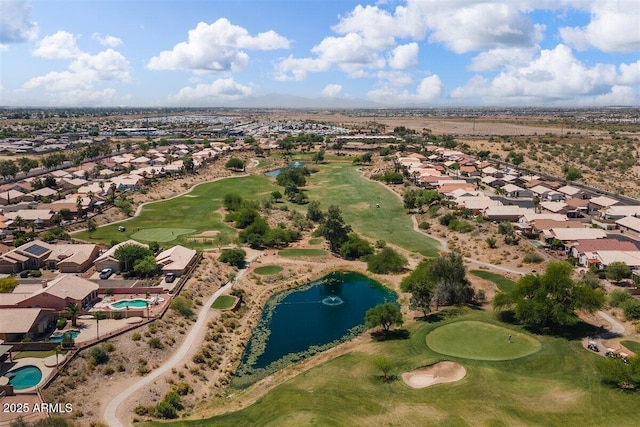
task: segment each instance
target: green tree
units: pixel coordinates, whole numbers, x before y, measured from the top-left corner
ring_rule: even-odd
[[[320,208],[320,201],[314,200],[308,204],[306,218],[312,221],[317,223],[322,222],[324,218],[324,214]]]
[[[66,316],[70,318],[72,322],[72,326],[75,327],[77,326],[77,318],[80,314],[81,312],[81,308],[78,304],[74,303],[68,303],[65,309]]]
[[[621,389],[627,391],[640,389],[640,356],[630,357],[627,364],[618,359],[602,358],[596,362],[596,366],[604,383]]]
[[[94,365],[98,365],[107,363],[109,359],[109,355],[108,354],[104,348],[100,346],[96,346],[91,350],[90,355],[91,361],[92,361]]]
[[[374,250],[370,243],[368,241],[361,238],[355,233],[350,233],[347,240],[342,244],[340,248],[340,255],[344,258],[349,260],[353,260],[361,258],[372,254]]]
[[[120,261],[122,267],[122,271],[128,272],[133,269],[137,261],[141,260],[149,256],[153,256],[153,253],[146,247],[136,244],[131,243],[120,246],[114,253],[114,257]]]
[[[403,322],[402,314],[400,308],[396,303],[390,302],[379,304],[368,310],[365,315],[365,323],[367,328],[382,327],[385,332],[388,332],[392,325],[396,325],[400,326]]]
[[[344,223],[339,207],[335,205],[330,205],[326,214],[323,226],[323,236],[327,241],[329,243],[330,249],[333,253],[338,253],[342,245],[348,238],[348,236],[351,231],[351,226]]]
[[[567,181],[574,181],[578,180],[582,178],[582,173],[579,169],[572,167],[570,167],[565,170],[565,177]]]
[[[225,164],[225,168],[234,170],[239,171],[244,171],[245,164],[242,160],[238,158],[232,157]]]
[[[423,260],[409,275],[402,280],[400,287],[401,291],[411,293],[411,297],[409,302],[412,309],[418,309],[422,311],[425,316],[430,312],[430,308],[435,292],[435,284],[430,272],[430,268],[432,264],[432,260]]]
[[[271,193],[271,197],[276,203],[281,199],[283,198],[283,195],[280,193],[281,192],[276,190]]]
[[[512,291],[503,293],[498,293],[494,299],[494,307],[499,310],[513,310],[515,318],[524,324],[536,327],[547,327],[553,325],[570,325],[576,323],[578,319],[574,312],[576,310],[596,311],[604,305],[605,297],[604,292],[600,289],[594,289],[587,285],[576,284],[572,279],[573,269],[569,263],[563,262],[554,262],[549,264],[543,274],[530,274],[523,277],[518,281]]]
[[[387,357],[383,356],[378,357],[374,358],[373,363],[376,368],[382,373],[382,377],[385,382],[390,381],[393,377],[390,373],[393,367],[392,363]]]
[[[11,293],[15,288],[18,284],[18,280],[14,277],[9,276],[9,277],[0,278],[0,293]]]
[[[97,224],[95,220],[92,218],[91,218],[87,220],[87,230],[90,235],[94,232],[95,232],[97,228]]]
[[[243,268],[245,265],[245,258],[246,254],[244,250],[240,249],[223,249],[220,256],[220,261],[228,264],[238,268]]]
[[[156,259],[153,255],[148,255],[141,259],[138,259],[134,264],[133,270],[138,277],[151,277],[155,275],[158,271],[158,267]]]
[[[367,260],[367,270],[378,274],[397,273],[402,272],[407,264],[407,259],[402,255],[388,246],[385,246],[376,254],[369,256]]]
[[[612,281],[618,283],[627,278],[631,277],[631,272],[628,266],[625,262],[612,262],[607,266],[605,270],[605,274],[607,279]]]
[[[312,155],[312,159],[316,164],[320,162],[323,162],[325,158],[325,150],[323,149],[322,148],[319,152],[315,153]]]

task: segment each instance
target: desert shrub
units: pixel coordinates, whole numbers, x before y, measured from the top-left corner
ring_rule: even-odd
[[[113,313],[113,319],[117,320],[121,320],[123,318],[123,314],[120,312],[117,312]]]
[[[619,307],[626,301],[632,299],[632,296],[625,290],[618,289],[611,292],[609,296],[609,305],[612,307]]]
[[[164,346],[160,339],[156,337],[152,338],[150,338],[147,342],[150,348],[158,349],[162,349],[165,347]]]
[[[523,258],[523,262],[531,264],[536,264],[540,263],[544,261],[544,257],[537,253],[533,252],[534,253],[530,253],[526,254]]]
[[[132,334],[131,339],[134,341],[140,341],[141,339],[141,334],[137,332],[136,332]]]
[[[109,357],[107,353],[104,348],[100,347],[94,347],[91,351],[90,355],[90,359],[91,361],[94,365],[98,365],[106,363],[109,359]]]
[[[192,317],[194,313],[192,307],[192,302],[188,299],[184,297],[176,297],[171,303],[171,309],[172,309],[181,315],[188,318]]]
[[[630,299],[623,302],[620,306],[624,313],[626,320],[633,320],[640,319],[640,300],[634,299]]]
[[[65,318],[60,318],[56,323],[56,328],[59,330],[63,330],[66,325],[68,320]]]
[[[429,230],[431,226],[429,222],[424,221],[419,223],[418,227],[423,230]]]

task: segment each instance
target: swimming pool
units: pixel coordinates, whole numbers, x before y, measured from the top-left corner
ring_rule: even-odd
[[[80,333],[80,330],[69,330],[62,333],[56,333],[53,335],[49,337],[48,341],[55,342],[62,342],[64,335],[69,335],[75,340]]]
[[[9,384],[13,386],[14,390],[24,390],[38,385],[42,379],[42,371],[37,367],[33,365],[27,365],[9,372],[5,375],[9,378]]]
[[[115,309],[136,308],[146,308],[148,303],[150,306],[151,304],[150,300],[137,298],[138,299],[121,300],[111,304],[110,306]]]

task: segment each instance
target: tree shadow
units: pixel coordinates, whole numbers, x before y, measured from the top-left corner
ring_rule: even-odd
[[[410,337],[410,332],[405,329],[396,329],[387,331],[383,330],[378,330],[371,332],[371,336],[374,340],[379,342],[384,341],[394,340],[407,339]]]
[[[584,338],[601,334],[608,333],[607,329],[579,320],[577,323],[570,325],[553,325],[541,327],[524,325],[524,329],[533,334],[567,339],[571,341],[584,339]],[[497,314],[497,318],[502,322],[514,325],[522,325],[515,317],[513,311],[502,311]]]

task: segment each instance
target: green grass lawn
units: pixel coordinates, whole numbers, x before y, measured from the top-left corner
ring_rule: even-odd
[[[13,356],[13,359],[20,359],[29,357],[38,358],[45,358],[56,354],[55,348],[51,350],[43,351],[23,351],[19,352]],[[62,356],[67,352],[60,351],[58,354]]]
[[[532,336],[489,323],[473,321],[461,321],[442,326],[426,336],[426,343],[432,350],[445,355],[478,360],[507,360],[519,358],[538,351],[541,347],[540,342]],[[508,340],[511,335],[511,341]]]
[[[262,275],[271,275],[276,274],[282,271],[283,270],[283,266],[273,265],[269,265],[265,266],[259,267],[254,270],[254,273]]]
[[[314,239],[310,239],[309,242],[310,245],[319,245],[323,243],[324,239],[320,238],[312,238]]]
[[[289,257],[318,257],[327,255],[327,251],[320,249],[285,249],[278,251],[278,256]]]
[[[171,423],[177,426],[294,426],[307,425],[330,426],[555,426],[635,426],[640,413],[637,394],[620,392],[602,384],[594,364],[601,357],[582,349],[581,342],[546,336],[536,337],[542,345],[540,351],[518,359],[502,361],[473,360],[441,355],[428,348],[425,337],[436,328],[463,320],[494,324],[500,328],[507,327],[494,319],[494,313],[473,311],[459,317],[437,322],[412,322],[405,326],[412,333],[408,339],[371,343],[301,373],[274,388],[245,409],[208,419]],[[392,364],[391,374],[399,377],[402,373],[443,360],[452,360],[463,365],[467,371],[466,377],[458,382],[417,389],[410,388],[400,379],[386,383],[380,377],[380,372],[375,368],[374,359],[384,355]],[[214,408],[232,404],[227,396],[203,402],[204,406]],[[508,324],[509,330],[527,335],[524,330]],[[165,426],[164,422],[143,424]],[[232,391],[235,396],[243,391]]]
[[[624,340],[626,341],[621,341],[621,344],[625,346],[628,349],[640,356],[640,342],[628,340]]]
[[[414,231],[411,219],[403,207],[402,200],[381,184],[365,179],[355,167],[347,163],[332,163],[324,165],[318,165],[319,172],[310,176],[308,180],[307,193],[311,200],[319,200],[321,204],[321,209],[326,210],[331,203],[339,206],[346,223],[350,224],[357,233],[374,241],[382,240],[414,252],[418,252],[426,256],[436,256],[439,245],[437,241]],[[379,202],[380,208],[376,207]]]
[[[211,308],[224,310],[225,309],[232,308],[236,301],[236,297],[232,296],[221,295],[215,300],[211,306]]]
[[[500,291],[505,292],[510,292],[514,287],[516,282],[513,281],[507,278],[502,275],[486,271],[480,270],[471,270],[469,273],[486,280],[493,282],[497,286]]]
[[[104,226],[99,228],[89,236],[88,232],[83,231],[73,236],[83,240],[102,242],[108,244],[114,240],[120,242],[133,238],[145,242],[155,241],[174,244],[181,244],[188,247],[199,247],[205,245],[206,239],[199,243],[193,243],[187,238],[192,234],[197,234],[211,230],[219,231],[218,235],[212,237],[210,246],[230,243],[238,232],[224,222],[222,216],[218,211],[222,206],[224,194],[233,193],[250,200],[261,200],[270,196],[271,192],[277,189],[274,183],[266,176],[248,176],[221,180],[198,185],[187,195],[168,200],[151,203],[144,206],[139,216],[123,223]],[[118,225],[126,225],[126,232],[118,232]],[[161,224],[162,228],[157,227]]]

